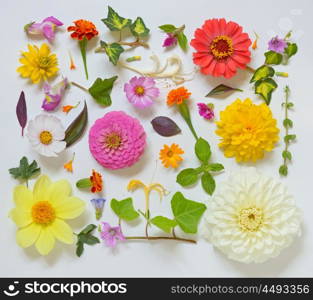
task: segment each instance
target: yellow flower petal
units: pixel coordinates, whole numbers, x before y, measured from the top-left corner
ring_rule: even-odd
[[[51,184],[50,188],[49,197],[49,201],[54,205],[59,205],[63,203],[64,199],[68,198],[71,194],[72,188],[71,190],[71,186],[67,180],[60,180]]]
[[[138,188],[144,188],[145,186],[142,181],[138,180],[134,180],[136,179],[129,181],[127,188],[128,191],[133,191],[137,189]]]
[[[32,205],[34,204],[33,195],[33,194],[26,186],[22,185],[19,185],[15,187],[13,191],[13,196],[16,207],[25,210],[30,210]]]
[[[32,223],[26,227],[23,228],[18,230],[16,235],[16,239],[19,246],[20,246],[23,248],[29,247],[30,246],[36,242],[40,234],[42,228],[43,227],[35,223]]]
[[[49,227],[42,227],[42,231],[41,229],[40,235],[35,245],[38,251],[41,255],[46,255],[50,253],[50,252],[53,248],[55,244],[55,239]]]
[[[26,211],[22,209],[15,208],[10,211],[9,215],[19,228],[20,227],[24,227],[28,225],[33,222],[30,210]]]
[[[65,198],[62,202],[58,202],[55,206],[56,215],[58,218],[65,219],[72,219],[77,217],[82,214],[85,208],[85,203],[80,199],[76,197],[67,197],[69,198]]]
[[[51,181],[49,177],[45,175],[42,175],[36,182],[33,190],[34,200],[37,201],[47,201],[49,195],[48,195],[47,191],[51,184]]]
[[[73,244],[74,242],[74,236],[73,232],[71,228],[67,223],[62,220],[58,219],[56,219],[51,225],[49,229],[54,236],[56,238],[60,241],[66,244]]]

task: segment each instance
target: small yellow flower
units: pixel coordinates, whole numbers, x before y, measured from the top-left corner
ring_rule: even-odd
[[[263,158],[265,150],[267,152],[271,152],[279,138],[279,130],[276,125],[276,121],[273,117],[270,108],[264,103],[259,105],[253,104],[251,100],[248,98],[243,101],[238,99],[230,105],[226,107],[226,109],[220,113],[220,121],[216,122],[217,126],[216,134],[222,138],[219,147],[224,150],[224,155],[227,157],[235,157],[237,162],[256,161]]]
[[[184,154],[184,152],[177,144],[173,144],[170,146],[166,145],[160,150],[159,157],[164,167],[169,168],[169,167],[176,168],[178,167],[180,163],[183,159],[180,154]]]
[[[50,49],[48,45],[44,43],[40,48],[35,45],[28,44],[28,48],[29,52],[22,52],[22,56],[18,61],[23,65],[17,68],[17,72],[24,78],[30,78],[32,82],[36,84],[41,82],[42,80],[46,81],[47,79],[52,77],[56,75],[59,69],[58,64],[57,58],[55,54],[51,54]]]
[[[71,228],[64,220],[73,219],[81,215],[85,208],[85,203],[77,197],[71,196],[71,187],[68,181],[64,180],[60,180],[53,183],[47,176],[43,175],[36,182],[32,191],[23,185],[16,186],[14,190],[14,197],[15,207],[10,212],[10,216],[19,228],[16,236],[17,242],[23,249],[34,244],[41,255],[47,255],[53,248],[55,244],[55,239],[66,244],[73,244],[75,240],[73,232]]]

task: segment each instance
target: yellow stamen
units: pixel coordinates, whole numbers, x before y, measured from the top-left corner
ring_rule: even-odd
[[[107,135],[105,139],[106,148],[107,147],[111,149],[116,149],[120,146],[122,141],[120,135],[119,135],[116,133],[110,133],[112,134]]]
[[[140,86],[137,86],[135,89],[135,93],[138,95],[143,95],[145,91],[144,87]]]
[[[33,205],[31,212],[33,220],[35,223],[40,224],[47,225],[55,220],[56,214],[55,216],[55,211],[51,204],[47,201],[40,201]]]
[[[229,37],[223,35],[221,36],[217,36],[212,42],[210,48],[213,55],[216,59],[221,59],[226,58],[232,55],[233,54],[233,50],[232,41]]]
[[[261,209],[254,207],[250,208],[246,208],[241,210],[239,214],[238,221],[239,225],[243,231],[254,232],[258,230],[263,223],[263,213]]]
[[[39,138],[41,143],[45,145],[49,145],[52,141],[53,137],[51,133],[48,131],[42,131],[40,134]]]

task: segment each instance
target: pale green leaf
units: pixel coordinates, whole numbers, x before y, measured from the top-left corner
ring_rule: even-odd
[[[206,163],[208,162],[211,156],[211,151],[209,143],[204,139],[200,137],[197,141],[195,145],[195,151],[196,155],[201,162]]]
[[[150,220],[151,223],[156,226],[162,230],[167,233],[170,233],[173,227],[174,228],[177,224],[178,223],[174,220],[161,216],[156,216]]]
[[[282,58],[283,58],[282,54],[281,54],[273,51],[269,51],[264,53],[266,60],[265,58],[265,63],[268,64],[274,65],[278,65],[282,62]]]
[[[130,221],[136,219],[138,216],[139,218],[139,213],[135,210],[133,206],[133,202],[132,198],[128,198],[119,201],[115,199],[112,199],[110,204],[112,209],[117,216],[122,219],[126,221]]]
[[[121,31],[122,29],[127,27],[130,26],[131,22],[131,20],[120,16],[109,6],[108,7],[108,15],[106,19],[102,19],[102,22],[112,31]]]
[[[255,84],[255,93],[260,95],[265,101],[268,105],[270,104],[272,92],[277,88],[277,84],[276,83],[273,79],[269,78],[265,78],[267,79],[262,79],[257,81]]]
[[[93,85],[89,88],[89,92],[98,104],[105,106],[109,106],[112,104],[111,97],[111,92],[113,88],[114,83],[117,78],[117,76],[116,76],[106,79],[97,78]]]
[[[110,61],[115,65],[116,65],[122,52],[124,52],[124,48],[120,45],[117,43],[108,44],[103,41],[100,42],[101,47],[105,50],[105,52],[109,58]]]
[[[190,168],[188,168],[183,170],[177,175],[176,182],[178,183],[182,186],[188,186],[194,184],[198,179],[198,173],[196,169]]]
[[[130,25],[130,29],[132,33],[135,37],[143,37],[148,35],[150,31],[146,26],[142,18],[141,17],[137,17],[137,19]]]
[[[275,73],[275,71],[272,67],[264,65],[260,67],[255,71],[253,76],[251,80],[250,79],[250,83],[258,81],[261,79],[269,77],[273,77]]]
[[[208,172],[204,172],[204,173],[201,178],[201,181],[203,189],[210,195],[212,195],[214,193],[216,185],[215,181],[212,175]]]
[[[165,24],[158,27],[163,31],[167,33],[171,33],[175,31],[177,28],[173,25],[169,24]]]

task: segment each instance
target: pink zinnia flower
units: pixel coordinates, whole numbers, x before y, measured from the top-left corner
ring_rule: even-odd
[[[155,85],[155,81],[153,78],[147,77],[138,77],[138,79],[135,75],[135,77],[131,78],[130,82],[125,84],[124,86],[124,90],[127,98],[130,103],[139,108],[145,108],[150,106],[153,104],[153,100],[159,96],[159,90]]]
[[[172,35],[173,34],[168,33],[166,39],[164,41],[162,46],[165,47],[169,47],[174,45],[177,43],[177,39],[176,36]]]
[[[132,166],[133,164],[137,162],[142,155],[146,144],[146,133],[138,120],[121,111],[113,111],[106,114],[101,118],[97,120],[91,128],[89,134],[89,147],[92,155],[98,162],[100,164],[106,168],[114,170]]]
[[[213,105],[212,104],[198,103],[197,103],[199,114],[204,118],[208,120],[212,120],[214,117]]]
[[[120,226],[112,227],[111,227],[109,223],[103,222],[102,223],[100,235],[101,239],[104,240],[106,245],[113,248],[116,246],[118,240],[120,241],[124,241],[125,239]]]
[[[67,78],[65,78],[57,84],[53,86],[49,85],[48,83],[44,83],[43,88],[45,95],[45,97],[43,101],[42,108],[46,111],[52,111],[56,109],[59,105],[63,97],[64,97],[65,91],[69,84]]]
[[[277,53],[283,53],[285,49],[287,46],[287,42],[283,39],[281,39],[277,36],[273,38],[268,42],[268,49]]]

